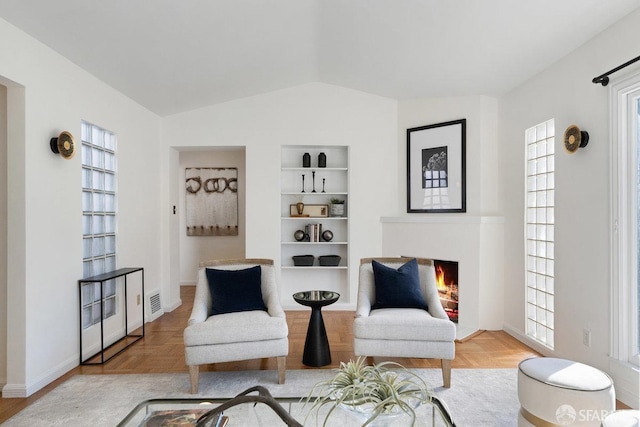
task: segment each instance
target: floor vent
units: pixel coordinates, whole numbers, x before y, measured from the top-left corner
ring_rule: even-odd
[[[156,291],[152,293],[148,296],[149,308],[149,321],[153,321],[159,317],[164,313],[161,302],[160,293]]]

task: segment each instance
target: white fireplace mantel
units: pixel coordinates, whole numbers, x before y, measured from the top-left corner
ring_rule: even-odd
[[[416,223],[439,224],[447,223],[458,224],[504,224],[504,217],[498,216],[474,216],[463,214],[420,214],[416,215],[410,215],[390,217],[381,217],[381,223]]]
[[[412,256],[457,261],[459,269],[459,328],[469,331],[502,329],[504,314],[504,218],[499,216],[476,216],[464,214],[417,214],[392,217],[381,217],[383,256]]]

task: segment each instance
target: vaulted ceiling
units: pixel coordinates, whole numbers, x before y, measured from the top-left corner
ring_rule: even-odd
[[[310,82],[325,82],[395,99],[482,94],[499,97],[558,60],[639,6],[639,0],[194,0],[0,0],[0,17],[15,25],[142,105],[162,116]],[[603,72],[615,64],[603,64]]]

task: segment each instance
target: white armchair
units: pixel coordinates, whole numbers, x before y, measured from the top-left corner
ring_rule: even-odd
[[[281,307],[275,276],[273,260],[259,259],[235,259],[201,262],[198,274],[198,279],[192,312],[184,333],[185,359],[189,369],[191,384],[191,393],[198,393],[199,365],[251,359],[277,357],[278,383],[282,384],[285,380],[286,358],[288,354],[288,329],[284,312]],[[213,303],[206,270],[208,266],[217,270],[243,270],[257,265],[261,266],[261,286],[262,298],[267,311],[255,310],[211,315]]]
[[[363,356],[427,358],[441,359],[444,387],[450,387],[451,377],[451,362],[455,356],[455,343],[456,331],[454,323],[450,321],[440,302],[436,285],[436,275],[433,260],[417,258],[420,291],[427,304],[428,310],[417,308],[383,308],[371,310],[376,298],[376,293],[372,259],[395,270],[412,259],[410,258],[366,258],[361,260],[359,275],[359,284],[356,317],[354,321],[354,351],[356,356]]]

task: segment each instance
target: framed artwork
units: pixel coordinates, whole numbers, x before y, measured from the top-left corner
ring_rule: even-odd
[[[237,168],[185,168],[186,232],[187,236],[238,236],[238,231],[238,173]]]
[[[466,212],[466,178],[465,174],[466,160],[466,118],[447,122],[407,129],[407,213],[439,213]]]
[[[304,204],[303,210],[303,214],[298,214],[296,205],[291,203],[290,208],[290,217],[328,217],[329,209],[329,205],[323,204]]]

